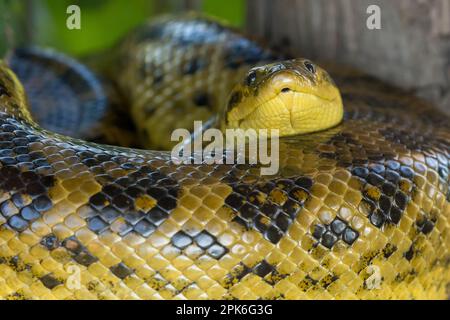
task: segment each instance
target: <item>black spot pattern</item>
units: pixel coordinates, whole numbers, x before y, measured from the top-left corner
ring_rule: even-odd
[[[56,278],[50,273],[40,278],[41,281],[45,287],[51,290],[58,286],[62,284],[62,281]]]
[[[382,249],[383,255],[386,259],[390,257],[393,253],[397,251],[397,246],[390,244],[392,243],[387,243],[385,247],[384,246],[383,251]]]
[[[296,180],[288,179],[279,179],[265,183],[261,183],[254,185],[238,183],[231,183],[234,192],[225,199],[226,206],[231,209],[236,214],[235,221],[247,228],[252,228],[262,233],[264,237],[273,243],[277,243],[287,231],[300,210],[309,196],[309,190],[312,185],[312,180],[307,177],[300,177]]]
[[[376,162],[372,163],[367,166],[357,166],[352,168],[352,173],[360,181],[363,194],[363,202],[362,206],[363,210],[368,216],[370,222],[375,226],[380,228],[386,223],[398,224],[409,201],[413,186],[414,173],[409,167],[405,166],[394,160],[388,160],[383,163]]]
[[[47,211],[52,208],[52,203],[48,195],[49,189],[54,186],[55,180],[53,170],[47,161],[43,152],[39,151],[31,151],[30,146],[38,141],[39,137],[31,134],[18,126],[18,122],[14,119],[8,118],[3,115],[0,118],[0,161],[1,165],[0,172],[0,190],[5,190],[12,194],[11,198],[0,203],[0,214],[8,220],[7,225],[18,232],[22,232],[28,228],[30,224],[40,218],[43,212]]]
[[[118,263],[120,264],[115,265],[110,268],[111,272],[117,277],[123,280],[124,279],[131,275],[134,271],[123,263]]]
[[[183,231],[180,231],[173,235],[171,239],[171,244],[176,248],[180,250],[184,250],[191,245],[195,245],[202,249],[203,253],[219,261],[227,252],[228,254],[228,249],[219,242],[216,237],[211,234],[205,230],[204,230],[194,235],[190,234]]]
[[[349,245],[353,244],[359,236],[358,232],[350,227],[346,222],[336,217],[329,225],[315,224],[312,234],[314,238],[318,240],[322,245],[329,249],[331,249],[338,240],[342,240]]]
[[[225,287],[230,287],[233,283],[241,281],[243,278],[249,274],[254,274],[263,279],[267,283],[272,286],[274,286],[281,280],[283,279],[288,275],[284,274],[280,274],[277,269],[276,266],[272,265],[263,259],[257,263],[252,267],[247,266],[246,264],[242,262],[232,269],[230,273],[226,275],[225,280]]]
[[[426,235],[432,232],[432,231],[434,227],[434,222],[430,220],[425,218],[425,219],[417,221],[417,227],[419,231]]]
[[[159,172],[147,166],[143,166],[124,177],[116,179],[109,176],[104,172],[100,171],[98,172],[102,177],[105,182],[102,191],[92,196],[89,201],[89,205],[94,210],[88,219],[88,227],[94,232],[98,234],[111,229],[111,225],[116,221],[118,217],[123,217],[125,221],[119,226],[119,234],[123,236],[133,231],[145,237],[150,236],[156,229],[160,225],[167,219],[170,213],[177,206],[178,188],[177,183]],[[156,201],[156,205],[144,212],[142,208],[138,208],[135,206],[137,198],[145,196]],[[128,163],[121,163],[119,159],[114,159],[110,159],[121,164],[121,167],[130,170],[134,170],[133,166]],[[83,162],[93,165],[99,160],[92,157],[83,160]]]
[[[414,243],[412,243],[409,249],[403,254],[405,255],[403,255],[406,260],[411,261],[413,259],[415,252],[414,247]]]

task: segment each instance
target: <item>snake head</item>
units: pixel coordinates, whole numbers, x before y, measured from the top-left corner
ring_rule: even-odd
[[[280,136],[285,136],[308,133],[327,129],[337,125],[343,119],[343,106],[340,92],[327,72],[309,60],[303,59],[294,59],[256,67],[249,70],[242,82],[236,85],[230,95],[223,119],[222,128],[261,129],[278,129]]]

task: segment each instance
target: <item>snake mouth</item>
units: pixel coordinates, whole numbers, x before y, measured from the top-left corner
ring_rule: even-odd
[[[279,136],[284,136],[309,133],[323,130],[333,126],[340,122],[341,118],[341,102],[338,96],[332,97],[325,97],[306,90],[291,89],[287,90],[280,90],[280,91],[269,98],[267,98],[260,102],[249,112],[236,121],[230,121],[230,127],[238,127],[242,129],[279,129]]]

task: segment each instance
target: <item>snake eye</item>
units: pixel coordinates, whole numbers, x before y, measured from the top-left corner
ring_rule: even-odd
[[[304,65],[308,71],[312,73],[313,74],[315,73],[315,69],[314,65],[310,62],[309,61],[305,61],[304,64]]]
[[[251,72],[247,75],[246,82],[247,85],[250,86],[254,84],[257,78],[257,76],[256,71],[252,70],[254,71],[249,71]]]

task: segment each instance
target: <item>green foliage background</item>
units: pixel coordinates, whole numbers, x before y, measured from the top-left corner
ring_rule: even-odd
[[[27,44],[31,41],[36,44],[53,47],[74,55],[80,55],[106,48],[111,45],[129,30],[143,21],[156,14],[183,11],[185,0],[85,0],[0,0],[0,37],[1,41],[0,48],[0,53],[10,46]],[[242,26],[245,13],[245,0],[202,0],[200,6],[199,11],[214,15],[224,19],[236,26]],[[66,25],[67,16],[66,9],[70,4],[75,4],[81,7],[81,30],[67,30]],[[6,35],[8,29],[13,35],[13,45]]]

